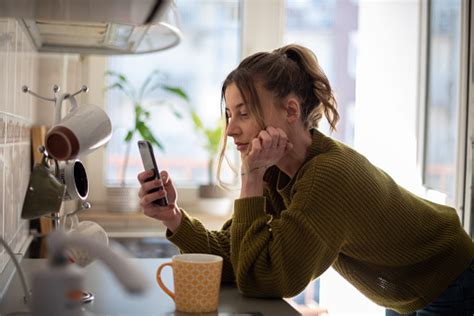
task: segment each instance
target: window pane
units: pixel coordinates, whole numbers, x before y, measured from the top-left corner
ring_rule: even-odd
[[[429,59],[427,97],[426,131],[425,168],[425,183],[428,187],[447,194],[447,200],[450,204],[454,203],[456,168],[456,157],[458,141],[457,135],[458,131],[459,86],[460,68],[460,17],[461,5],[460,1],[453,1],[435,0],[431,2],[430,13],[428,59]]]
[[[323,0],[318,1],[302,0],[286,0],[287,22],[285,36],[285,43],[296,43],[307,47],[315,53],[322,68],[326,74],[336,94],[336,99],[338,103],[338,110],[341,116],[341,120],[338,125],[338,132],[332,136],[352,146],[354,137],[354,128],[353,115],[355,100],[355,75],[356,53],[356,38],[358,22],[358,8],[357,1],[345,1]],[[325,120],[321,120],[322,130],[329,130]]]
[[[221,84],[225,77],[239,62],[240,40],[239,1],[235,0],[220,1],[216,0],[178,0],[177,5],[181,18],[181,26],[184,38],[178,46],[169,50],[147,55],[110,57],[108,69],[124,73],[135,86],[139,86],[153,69],[159,70],[163,76],[163,83],[181,88],[189,95],[191,104],[197,111],[206,126],[214,127],[220,115],[220,92]],[[189,114],[185,109],[188,105],[179,98],[160,91],[151,95],[143,101],[145,107],[151,114],[150,126],[153,133],[163,145],[165,151],[160,151],[155,147],[155,154],[159,168],[169,170],[178,185],[191,185],[207,182],[207,152],[203,149],[204,141],[194,129]],[[134,126],[134,109],[129,100],[117,90],[111,90],[108,94],[108,108],[114,127],[114,134],[107,148],[107,184],[112,185],[120,183],[122,176],[122,167],[126,150],[124,139],[128,130]],[[140,136],[136,134],[131,143],[130,158],[126,172],[126,184],[137,185],[136,174],[143,169],[136,144]],[[173,113],[173,109],[181,112],[184,118],[178,119]]]

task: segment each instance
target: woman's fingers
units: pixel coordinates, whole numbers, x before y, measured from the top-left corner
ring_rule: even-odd
[[[162,189],[158,190],[158,191],[147,194],[141,198],[140,203],[141,206],[143,207],[147,205],[152,203],[153,201],[157,200],[166,196],[166,191]]]
[[[146,180],[148,179],[154,175],[154,171],[151,170],[147,170],[142,172],[137,175],[137,178],[141,185],[148,181]]]
[[[172,185],[172,183],[171,178],[170,178],[168,173],[165,171],[161,171],[160,174],[160,176],[162,180],[165,187],[168,187]]]
[[[155,188],[158,188],[163,186],[162,182],[160,179],[156,179],[151,181],[145,182],[143,182],[139,191],[138,196],[141,198],[146,195],[149,191]]]
[[[261,140],[258,138],[254,138],[251,142],[251,149],[248,155],[251,156],[253,156],[259,153],[262,149]]]
[[[144,182],[141,186],[144,192],[144,193],[148,192],[153,189],[163,187],[163,181],[160,179],[156,179],[146,182]]]
[[[280,138],[280,133],[278,129],[270,126],[268,127],[267,127],[266,131],[271,139],[271,145],[270,147],[274,149],[278,147],[279,146]]]
[[[249,147],[248,155],[254,156],[258,154],[262,154],[266,156],[274,156],[276,149],[277,153],[284,152],[287,147],[288,138],[285,132],[280,128],[276,128],[269,126],[264,130],[260,131],[257,137],[253,139]]]
[[[278,133],[279,145],[280,146],[284,148],[285,148],[288,141],[288,138],[286,134],[281,128],[277,128],[276,131]]]
[[[265,130],[261,130],[258,136],[258,140],[259,139],[261,144],[261,148],[266,149],[268,149],[272,147],[272,136]]]
[[[293,148],[293,145],[289,143],[288,137],[283,129],[269,126],[264,130],[260,131],[256,138],[253,139],[250,143],[249,149],[247,153],[243,155],[244,163],[244,169],[252,170],[255,168],[264,166],[268,167],[277,164],[285,154]]]
[[[268,150],[273,149],[281,149],[280,147],[286,148],[287,137],[286,133],[280,128],[275,128],[270,126],[260,132],[258,137],[261,141],[261,145],[262,149]]]

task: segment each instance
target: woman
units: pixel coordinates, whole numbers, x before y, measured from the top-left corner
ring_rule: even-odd
[[[474,311],[474,273],[471,269],[474,247],[471,238],[464,232],[454,209],[421,199],[396,184],[389,176],[351,148],[324,135],[316,129],[324,113],[333,131],[339,118],[332,89],[312,52],[298,45],[289,45],[271,52],[257,53],[243,60],[237,68],[228,75],[222,87],[222,99],[227,120],[225,136],[232,138],[241,156],[241,194],[234,204],[234,213],[220,231],[209,231],[197,220],[178,207],[176,189],[167,173],[162,171],[162,180],[143,182],[151,174],[141,173],[138,177],[141,184],[140,197],[145,214],[162,221],[167,228],[167,238],[185,252],[216,253],[224,258],[223,279],[235,281],[241,292],[248,296],[267,297],[291,297],[302,291],[311,280],[318,277],[331,266],[372,301],[400,313],[411,313],[423,309],[427,313],[456,315]],[[167,195],[169,207],[160,207],[150,202]],[[469,283],[470,291],[465,290],[462,299],[459,288]],[[164,190],[147,194],[150,189],[164,185]],[[224,148],[219,159],[221,166]]]

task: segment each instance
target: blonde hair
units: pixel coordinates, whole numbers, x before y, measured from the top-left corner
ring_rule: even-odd
[[[327,77],[319,65],[316,55],[310,50],[300,45],[290,44],[277,49],[271,52],[262,52],[256,53],[244,59],[226,78],[221,88],[221,113],[225,116],[225,91],[229,85],[235,84],[241,94],[249,112],[254,117],[261,128],[265,128],[263,112],[256,87],[260,83],[262,87],[273,94],[279,105],[291,92],[300,99],[301,118],[304,124],[308,129],[317,128],[321,119],[324,114],[329,123],[331,131],[335,131],[339,116],[337,109],[337,103],[331,86]],[[223,132],[217,174],[219,183],[222,184],[220,177],[222,163],[225,156],[227,137],[226,131],[228,124],[228,117]]]

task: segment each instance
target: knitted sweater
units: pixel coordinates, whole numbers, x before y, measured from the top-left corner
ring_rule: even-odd
[[[474,255],[474,245],[468,234],[462,229],[458,216],[453,208],[433,203],[416,196],[399,186],[384,172],[373,165],[364,157],[349,147],[314,130],[312,145],[308,148],[307,159],[293,178],[288,177],[275,166],[268,169],[265,175],[264,196],[236,199],[234,206],[234,213],[220,231],[209,231],[196,219],[183,212],[182,222],[174,234],[167,232],[167,238],[179,247],[182,252],[197,252],[221,255],[224,259],[223,281],[235,281],[242,294],[260,297],[291,297],[302,291],[312,279],[316,278],[331,266],[360,291],[375,303],[402,313],[412,312],[423,307],[435,299],[469,264]]]

